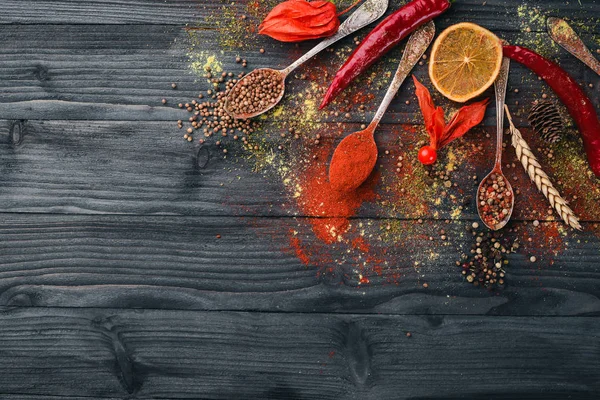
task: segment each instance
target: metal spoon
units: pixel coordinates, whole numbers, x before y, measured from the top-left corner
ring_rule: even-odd
[[[514,192],[508,180],[502,172],[501,164],[503,131],[504,111],[504,105],[508,79],[508,74],[510,65],[510,61],[506,56],[503,60],[500,72],[494,84],[495,89],[497,124],[497,136],[495,164],[492,170],[481,182],[478,188],[477,201],[478,214],[485,225],[492,230],[498,230],[504,227],[509,221],[513,211],[514,205]],[[496,175],[497,179],[501,176],[505,184],[504,193],[510,193],[511,203],[507,213],[504,215],[502,220],[492,225],[483,218],[483,209],[484,205],[481,204],[480,194],[486,181],[492,177],[492,175]]]
[[[560,18],[552,17],[547,19],[547,26],[548,32],[552,39],[562,47],[585,64],[595,72],[600,75],[600,62],[593,56],[591,52],[576,33],[566,21]]]
[[[372,121],[366,129],[350,134],[340,142],[333,154],[329,171],[329,178],[334,190],[347,192],[356,189],[366,180],[371,173],[377,160],[378,152],[374,137],[374,132],[387,109],[405,79],[428,47],[435,35],[435,26],[433,22],[429,22],[421,27],[411,35],[407,43],[400,63],[388,90]],[[349,151],[355,150],[359,145],[361,150],[360,156],[352,159],[343,156]]]
[[[262,114],[268,111],[277,105],[283,97],[285,92],[285,80],[289,74],[305,62],[327,47],[354,32],[362,28],[381,17],[387,9],[389,0],[367,0],[342,23],[335,35],[322,41],[317,45],[285,69],[279,70],[268,68],[255,69],[246,76],[254,74],[260,71],[270,71],[279,74],[280,80],[283,84],[283,88],[279,94],[275,102],[270,105],[266,108],[257,112],[249,114],[237,114],[229,109],[229,95],[225,100],[224,106],[227,113],[236,119],[248,119]],[[234,87],[240,84],[242,78]],[[233,87],[230,92],[233,93]]]

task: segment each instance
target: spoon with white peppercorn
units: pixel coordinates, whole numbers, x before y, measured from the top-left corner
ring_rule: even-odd
[[[491,172],[483,179],[478,188],[477,201],[477,207],[479,215],[484,224],[492,230],[498,230],[504,227],[509,221],[513,211],[514,205],[514,192],[507,178],[503,175],[501,165],[503,133],[504,109],[504,104],[506,92],[510,62],[509,58],[503,58],[503,60],[500,72],[494,84],[496,101],[497,125],[497,135],[495,165]]]
[[[262,68],[254,70],[238,81],[230,91],[225,101],[224,110],[235,119],[249,119],[265,113],[277,105],[283,97],[285,92],[285,80],[290,73],[318,53],[332,44],[378,19],[384,14],[387,9],[389,0],[367,0],[342,23],[335,35],[322,41],[308,52],[285,69],[279,70],[268,68]]]

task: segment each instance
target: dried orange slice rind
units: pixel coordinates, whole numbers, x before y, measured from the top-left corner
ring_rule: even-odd
[[[457,102],[464,102],[478,96],[491,86],[499,74],[502,62],[502,44],[499,38],[487,29],[473,23],[463,22],[449,27],[441,33],[434,43],[431,53],[429,67],[430,78],[436,89],[446,97]]]

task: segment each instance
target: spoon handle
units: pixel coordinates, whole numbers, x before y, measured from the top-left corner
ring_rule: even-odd
[[[389,0],[367,0],[342,23],[335,35],[322,41],[288,67],[281,71],[284,76],[286,76],[298,67],[318,53],[341,39],[373,22],[381,17],[387,9]]]
[[[378,125],[389,105],[395,96],[400,87],[414,66],[420,59],[432,41],[435,34],[435,26],[432,20],[414,32],[409,38],[407,43],[400,63],[392,81],[369,127],[373,129]]]
[[[562,47],[585,64],[595,72],[600,75],[600,62],[592,54],[580,38],[567,22],[562,19],[554,17],[550,17],[547,21],[548,32],[552,39]]]
[[[501,167],[502,146],[503,136],[504,106],[507,87],[509,69],[510,65],[510,59],[504,57],[502,61],[500,72],[494,84],[496,105],[497,123],[497,138],[495,162],[495,167]]]

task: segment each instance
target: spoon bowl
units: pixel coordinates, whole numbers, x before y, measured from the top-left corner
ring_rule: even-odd
[[[225,110],[233,119],[249,119],[265,113],[275,107],[282,99],[285,93],[285,81],[287,74],[285,70],[279,70],[268,68],[262,68],[258,69],[255,69],[243,77],[233,86],[225,100],[224,105]],[[282,88],[275,101],[263,109],[261,109],[253,113],[237,113],[231,110],[230,99],[231,94],[239,86],[241,86],[244,80],[251,75],[260,73],[263,72],[267,72],[280,75],[278,81],[282,83]]]
[[[500,165],[495,165],[494,169],[483,179],[479,185],[477,195],[477,208],[479,216],[483,223],[490,229],[495,231],[503,228],[510,220],[514,207],[514,192],[508,180],[502,172]],[[485,210],[485,205],[480,204],[483,200],[481,195],[483,190],[487,190],[488,185],[484,184],[490,180],[495,181],[493,180],[499,181],[501,177],[505,185],[503,188],[503,198],[509,197],[510,204],[507,204],[505,210],[509,211],[505,215],[503,211],[502,218],[495,220],[491,220],[486,217]]]
[[[333,189],[339,192],[349,192],[355,190],[368,178],[375,166],[378,156],[378,151],[374,137],[375,125],[371,124],[365,129],[351,134],[344,138],[338,145],[335,150],[331,160],[329,172],[329,179]]]

